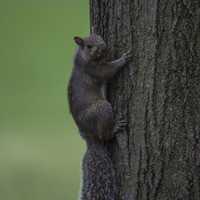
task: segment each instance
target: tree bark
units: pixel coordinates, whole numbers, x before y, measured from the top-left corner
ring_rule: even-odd
[[[90,0],[91,26],[99,34],[104,38],[113,53],[111,56],[116,58],[129,49],[133,49],[133,55],[132,62],[126,67],[110,82],[108,94],[116,116],[121,112],[128,123],[126,130],[117,135],[111,147],[111,151],[116,170],[118,195],[117,200],[200,200],[200,0],[195,0]]]

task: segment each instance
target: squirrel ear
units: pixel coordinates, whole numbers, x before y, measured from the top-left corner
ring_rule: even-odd
[[[80,46],[84,46],[84,41],[81,37],[75,36],[74,39],[75,43]]]

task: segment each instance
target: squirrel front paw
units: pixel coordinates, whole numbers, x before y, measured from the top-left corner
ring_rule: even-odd
[[[132,52],[133,51],[129,50],[127,52],[122,54],[122,58],[123,58],[125,62],[129,62],[131,60],[132,56]]]

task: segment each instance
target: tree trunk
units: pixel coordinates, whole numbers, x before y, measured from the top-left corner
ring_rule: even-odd
[[[200,200],[200,0],[194,0],[90,0],[91,20],[91,25],[98,34],[102,35],[113,53],[112,57],[117,57],[129,49],[133,49],[133,55],[132,62],[126,67],[111,81],[108,94],[116,115],[121,112],[128,123],[126,130],[117,135],[111,149],[112,156],[116,169],[118,195],[117,200]]]

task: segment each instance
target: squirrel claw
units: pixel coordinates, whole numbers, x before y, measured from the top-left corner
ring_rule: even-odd
[[[123,119],[121,119],[117,121],[115,127],[114,125],[113,133],[115,134],[124,130],[127,125],[127,120]]]
[[[128,60],[132,58],[132,50],[130,49],[125,53],[123,55],[126,60]]]

